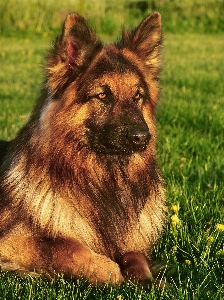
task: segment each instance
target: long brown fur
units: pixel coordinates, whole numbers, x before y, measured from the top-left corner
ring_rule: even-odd
[[[62,34],[55,42],[47,57],[45,69],[46,77],[41,94],[28,122],[13,141],[0,143],[0,263],[2,270],[22,270],[51,274],[55,272],[64,273],[66,277],[76,278],[81,274],[92,282],[104,282],[121,283],[125,279],[134,279],[146,282],[151,280],[151,273],[148,264],[153,243],[157,240],[162,229],[164,217],[164,194],[161,177],[156,162],[156,154],[155,109],[159,94],[158,77],[160,68],[161,18],[158,13],[152,13],[137,28],[131,31],[124,30],[120,41],[112,45],[103,46],[82,17],[76,14],[69,15],[65,22]]]

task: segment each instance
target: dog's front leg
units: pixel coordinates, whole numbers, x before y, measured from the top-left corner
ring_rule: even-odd
[[[27,237],[23,236],[18,236],[14,234],[1,240],[0,243],[0,268],[4,271],[15,271],[22,275],[29,274],[32,276],[36,276],[40,274],[53,277],[58,273],[64,274],[65,279],[76,279],[80,276],[92,283],[97,284],[108,282],[112,284],[119,284],[123,282],[123,277],[121,273],[119,265],[104,255],[100,255],[94,252],[85,245],[76,240],[64,238]]]
[[[48,258],[48,264],[50,272],[63,273],[65,277],[69,279],[73,278],[77,279],[80,275],[87,279],[92,283],[96,283],[99,284],[103,283],[108,282],[112,284],[119,284],[123,282],[123,277],[121,273],[119,265],[104,255],[100,255],[94,252],[89,248],[81,243],[71,239],[56,239],[46,242],[45,246],[50,247],[50,254]],[[46,248],[46,253],[48,252]]]

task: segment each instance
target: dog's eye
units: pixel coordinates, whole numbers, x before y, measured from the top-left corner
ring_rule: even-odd
[[[101,93],[100,93],[97,95],[96,96],[99,100],[103,100],[107,98],[107,94],[103,92]]]
[[[133,99],[135,102],[139,102],[139,101],[143,100],[143,96],[141,92],[139,91],[137,91],[137,92],[133,98]]]

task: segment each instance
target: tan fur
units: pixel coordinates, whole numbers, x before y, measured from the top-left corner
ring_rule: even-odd
[[[77,279],[80,274],[92,282],[102,283],[107,281],[120,284],[125,279],[133,279],[148,283],[153,279],[149,267],[150,253],[162,230],[164,218],[164,193],[161,176],[155,161],[156,153],[156,140],[155,109],[159,94],[158,77],[160,66],[161,20],[159,13],[150,14],[135,30],[123,32],[122,40],[113,45],[103,46],[83,18],[75,14],[67,17],[62,34],[56,41],[54,46],[47,56],[45,83],[40,97],[28,122],[13,141],[0,144],[1,161],[0,170],[0,263],[3,270],[15,270],[42,273],[52,277],[55,272],[64,273],[65,277]]]

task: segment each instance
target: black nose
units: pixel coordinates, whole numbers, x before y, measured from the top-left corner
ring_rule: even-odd
[[[143,129],[129,129],[128,134],[127,132],[127,137],[130,142],[134,145],[139,146],[145,146],[147,145],[149,141],[151,136],[149,130]]]

